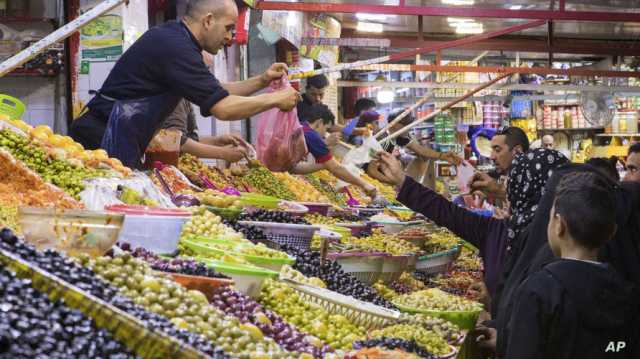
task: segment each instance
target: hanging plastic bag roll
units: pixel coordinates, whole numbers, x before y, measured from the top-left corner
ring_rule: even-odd
[[[276,108],[274,108],[259,115],[259,121],[257,127],[257,136],[256,147],[258,158],[270,171],[286,171],[290,169],[303,159],[306,155],[307,149],[304,137],[303,129],[299,122],[296,108],[289,112],[284,112]],[[275,92],[291,86],[285,76],[282,80],[272,82],[267,92]]]
[[[372,155],[378,152],[385,151],[375,138],[374,136],[368,136],[364,141],[362,145],[351,150],[343,157],[342,164],[346,169],[354,175],[359,177],[363,172],[360,168],[365,164],[370,162],[374,159]],[[349,184],[339,179],[336,185],[338,189],[349,185]]]

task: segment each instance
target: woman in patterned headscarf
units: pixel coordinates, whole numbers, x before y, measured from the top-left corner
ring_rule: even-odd
[[[539,148],[516,156],[509,171],[509,178],[507,182],[507,198],[510,204],[511,214],[509,221],[508,237],[511,242],[529,225],[536,211],[539,202],[542,197],[546,183],[553,173],[554,169],[569,162],[562,154],[554,150]]]

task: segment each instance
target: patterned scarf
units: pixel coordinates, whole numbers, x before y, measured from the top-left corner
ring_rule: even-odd
[[[554,150],[539,148],[516,156],[513,161],[509,173],[507,184],[507,197],[510,203],[511,216],[508,225],[508,235],[509,241],[514,240],[529,224],[533,218],[541,198],[544,193],[547,181],[553,173],[553,170],[570,162],[562,154]]]

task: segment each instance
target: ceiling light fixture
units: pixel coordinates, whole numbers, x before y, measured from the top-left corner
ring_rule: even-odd
[[[384,29],[382,24],[365,22],[359,22],[358,21],[356,30],[360,32],[365,32],[382,33]]]
[[[521,5],[511,5],[510,8],[510,10],[518,10],[522,9],[523,6]]]
[[[473,0],[442,0],[442,3],[447,5],[462,6],[470,5],[474,5],[475,1]]]
[[[447,20],[450,25],[452,24],[463,23],[474,23],[475,21],[474,19],[470,18],[463,18],[451,17],[447,17]]]
[[[387,104],[393,102],[395,99],[395,92],[392,88],[388,87],[382,87],[378,92],[376,98],[378,103],[383,104]],[[382,74],[381,74],[376,77],[376,81],[382,82],[386,82],[387,78]]]
[[[483,24],[479,23],[471,23],[469,24],[460,24],[455,26],[455,32],[458,34],[479,34],[484,32]]]
[[[386,20],[389,15],[381,14],[360,13],[356,13],[356,18],[359,20],[378,21],[382,21]]]

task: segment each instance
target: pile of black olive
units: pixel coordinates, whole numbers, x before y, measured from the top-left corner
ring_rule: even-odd
[[[320,253],[315,251],[303,250],[297,247],[289,246],[282,246],[282,250],[295,257],[296,261],[292,267],[308,277],[317,277],[323,280],[326,284],[328,289],[363,301],[368,302],[391,309],[395,309],[394,305],[379,295],[376,290],[371,287],[364,284],[353,276],[343,271],[341,266],[336,261],[327,260],[321,265]]]
[[[67,358],[76,357],[126,359],[136,357],[123,344],[115,340],[108,331],[97,328],[92,320],[85,316],[81,312],[69,308],[61,301],[52,302],[44,295],[32,287],[30,280],[17,278],[14,274],[0,266],[0,357],[13,358],[25,357],[30,358],[42,357],[51,358]]]
[[[409,353],[413,353],[423,358],[431,359],[436,357],[430,353],[422,347],[420,346],[413,340],[409,341],[397,338],[390,338],[384,337],[382,338],[371,339],[364,341],[356,341],[353,345],[354,349],[368,348],[377,347],[381,347],[393,350],[396,349],[400,349],[404,351]]]
[[[0,248],[13,253],[32,265],[52,274],[88,293],[122,310],[135,317],[149,328],[158,330],[187,344],[191,345],[196,349],[215,358],[229,358],[220,348],[214,348],[210,342],[202,336],[175,327],[166,317],[147,311],[142,307],[133,303],[129,298],[119,295],[118,290],[97,277],[93,271],[80,265],[73,260],[56,251],[48,250],[41,252],[17,237],[9,229],[3,229],[0,233]]]
[[[223,223],[227,226],[232,228],[236,231],[243,234],[245,238],[253,242],[267,238],[264,232],[260,229],[252,225],[241,224],[236,221],[229,221],[225,220]]]
[[[289,213],[280,211],[267,211],[261,209],[249,214],[250,213],[245,213],[240,216],[240,220],[247,221],[271,222],[275,223],[296,224],[303,224],[308,225],[308,222],[302,218],[296,217]]]

